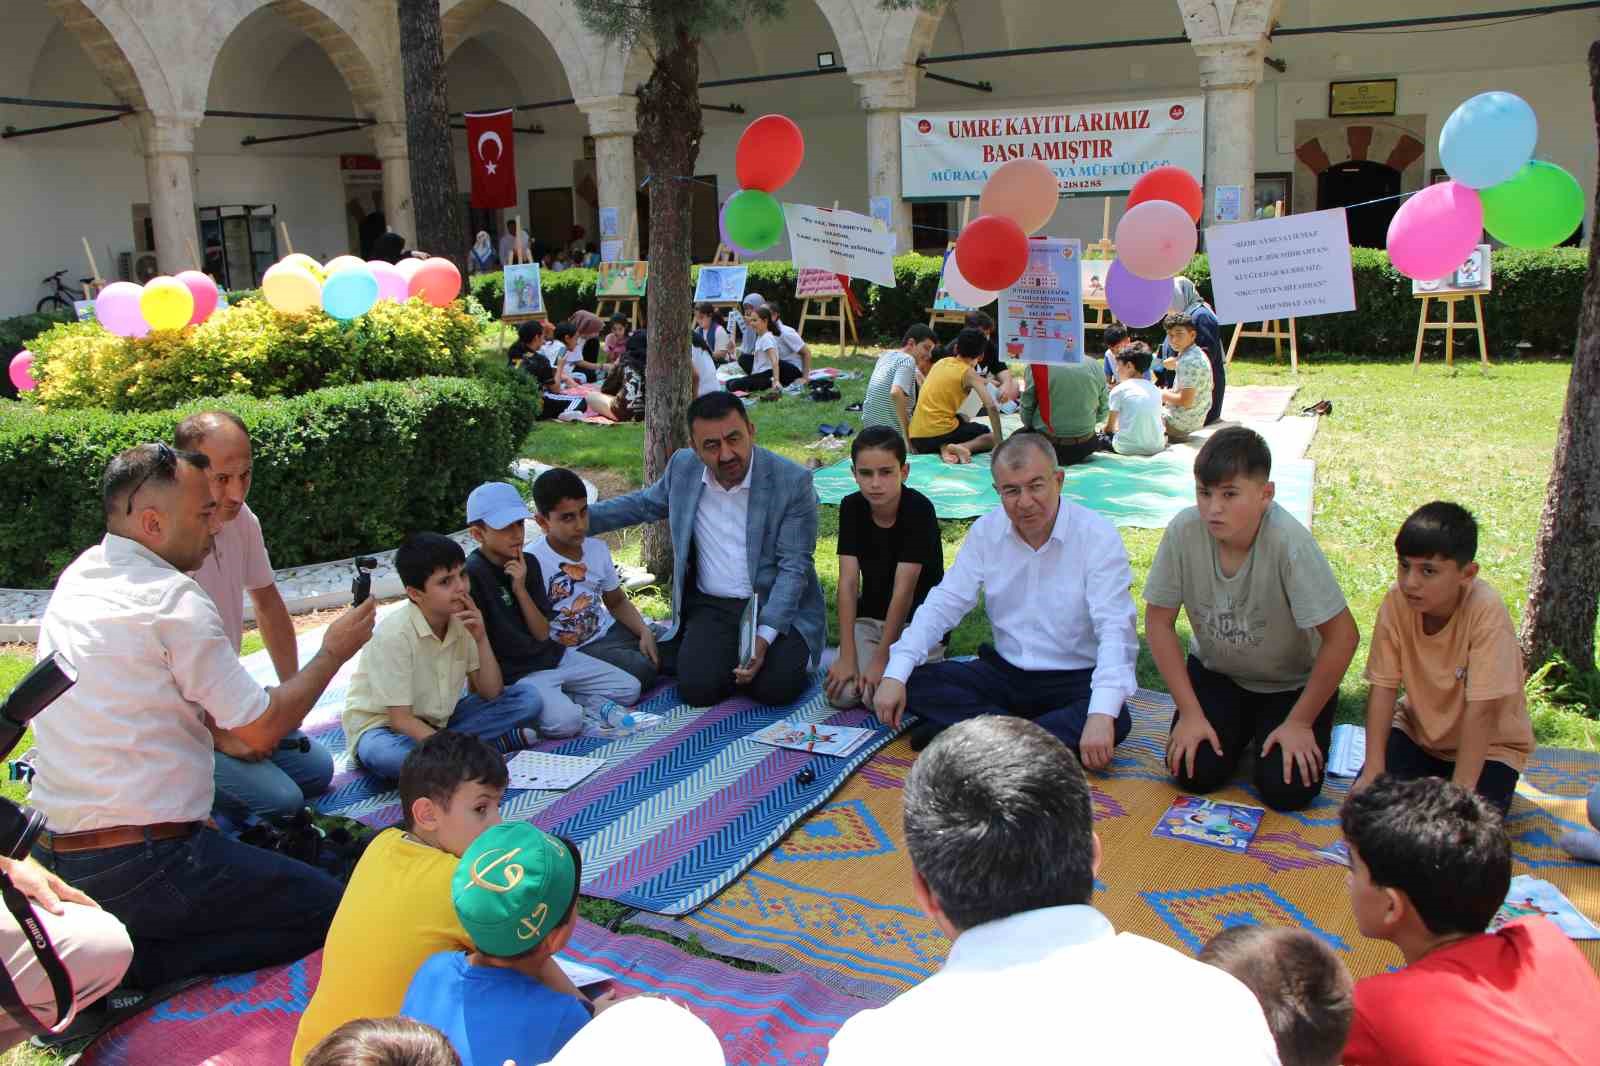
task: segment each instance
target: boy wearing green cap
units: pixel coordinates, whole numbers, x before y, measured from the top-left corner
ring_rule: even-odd
[[[575,847],[526,823],[501,823],[484,831],[464,852],[452,880],[452,900],[457,917],[471,939],[474,950],[441,952],[426,960],[413,978],[400,1013],[444,1031],[465,1066],[502,1066],[505,1062],[540,1063],[550,1060],[591,1017],[590,1010],[573,997],[551,989],[539,978],[540,970],[566,946],[576,923],[580,860]],[[604,996],[594,1009],[610,1004]]]

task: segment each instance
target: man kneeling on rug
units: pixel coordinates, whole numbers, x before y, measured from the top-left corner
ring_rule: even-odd
[[[895,727],[908,709],[924,721],[911,736],[913,749],[924,745],[938,729],[985,713],[1031,718],[1076,751],[1086,767],[1100,770],[1109,765],[1113,749],[1131,730],[1131,716],[1124,703],[1136,688],[1135,665],[1138,646],[1128,556],[1114,525],[1098,513],[1060,498],[1064,477],[1049,441],[1039,433],[1021,432],[1010,437],[994,452],[992,474],[1004,511],[991,511],[973,525],[950,570],[926,598],[894,646],[873,702],[878,718]],[[976,605],[981,594],[993,628],[994,644],[981,646],[977,660],[927,663],[928,656]]]
[[[247,971],[300,958],[322,946],[341,894],[342,885],[325,872],[275,852],[240,843],[207,826],[214,797],[213,743],[206,717],[257,751],[269,751],[300,725],[339,667],[364,645],[373,631],[375,600],[349,610],[330,624],[319,652],[277,688],[263,689],[241,664],[211,597],[187,574],[199,568],[211,547],[218,519],[204,455],[147,443],[122,452],[106,467],[101,486],[108,531],[102,542],[84,551],[61,575],[41,625],[40,656],[59,652],[79,670],[77,683],[34,720],[37,754],[32,800],[51,826],[34,847],[38,861],[96,900],[126,925],[135,949],[128,982],[144,991],[199,975]]]
[[[1102,857],[1087,779],[1066,746],[1032,722],[988,715],[952,727],[914,763],[904,791],[904,824],[917,902],[953,943],[942,970],[885,1007],[856,1014],[835,1034],[826,1057],[829,1066],[1046,1062],[1070,1046],[1072,1062],[1183,1063],[1187,1066],[1240,1066],[1280,1062],[1256,997],[1234,977],[1144,937],[1120,933],[1090,903]],[[1162,997],[1160,1024],[1151,1024],[1148,990],[1182,990]]]

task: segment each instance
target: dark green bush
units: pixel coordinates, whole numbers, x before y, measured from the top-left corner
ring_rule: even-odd
[[[0,494],[0,587],[48,587],[68,562],[105,533],[97,483],[107,461],[118,452],[140,442],[170,440],[176,423],[194,411],[219,407],[236,412],[248,424],[255,443],[251,506],[260,518],[276,567],[318,562],[393,547],[410,531],[461,529],[466,495],[480,482],[502,477],[533,425],[538,397],[526,376],[498,370],[478,379],[433,377],[335,387],[270,401],[238,396],[196,401],[174,410],[128,415],[99,410],[49,411],[0,403],[0,464],[7,471]]]

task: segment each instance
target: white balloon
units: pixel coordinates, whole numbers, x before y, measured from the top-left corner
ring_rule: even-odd
[[[968,282],[960,272],[954,254],[950,254],[946,258],[940,285],[958,305],[969,310],[976,310],[993,302],[998,298],[999,292],[980,289]]]

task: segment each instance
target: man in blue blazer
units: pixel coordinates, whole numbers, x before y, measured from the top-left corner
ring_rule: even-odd
[[[673,455],[662,478],[645,489],[592,506],[589,529],[594,534],[667,518],[674,548],[673,622],[660,646],[663,672],[677,673],[682,698],[691,705],[708,707],[739,691],[764,704],[791,703],[804,692],[823,652],[826,635],[826,608],[814,564],[819,505],[808,470],[755,445],[756,431],[741,400],[726,391],[699,396],[688,409],[691,445]],[[748,662],[739,661],[739,626],[750,596],[759,596],[755,650]]]

